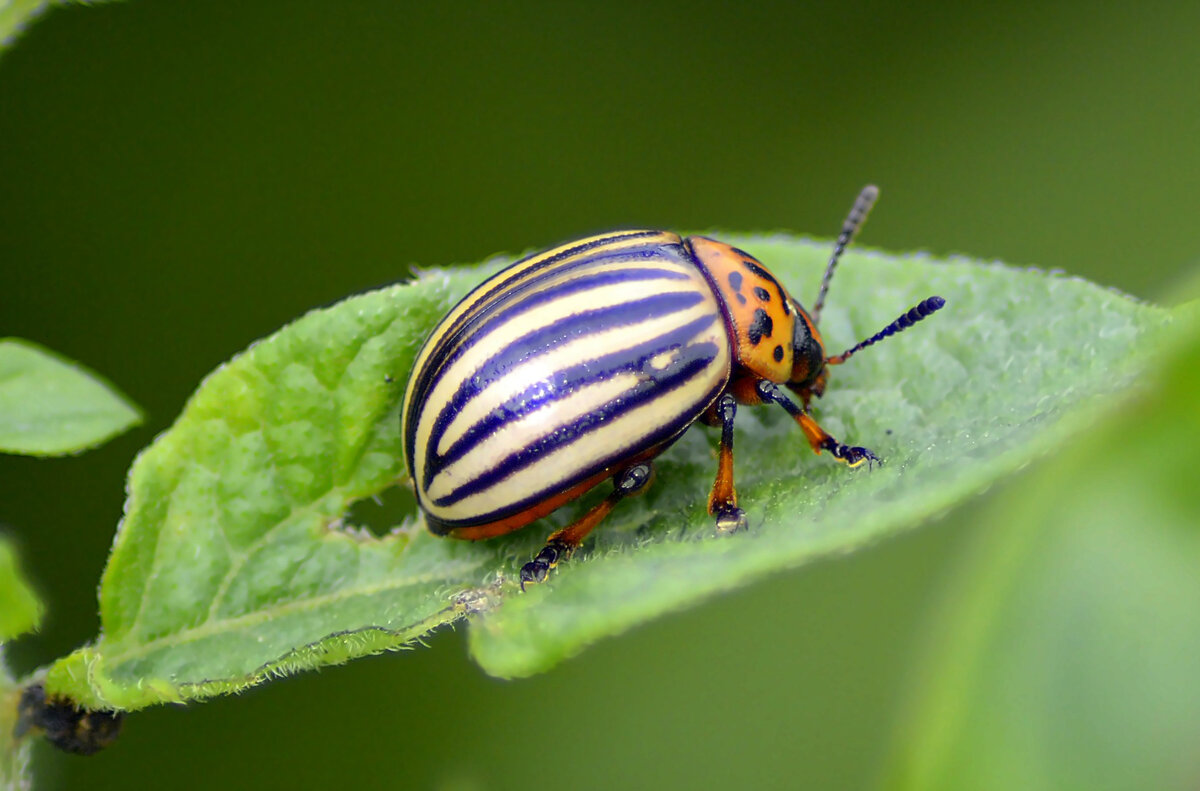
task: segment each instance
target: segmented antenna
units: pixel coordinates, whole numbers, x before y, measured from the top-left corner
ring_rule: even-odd
[[[835,365],[842,364],[855,353],[905,329],[910,327],[945,306],[945,300],[939,296],[933,296],[924,300],[900,316],[893,322],[870,338],[861,342],[840,354],[825,359],[825,365]]]
[[[874,185],[867,185],[862,189],[845,221],[824,274],[816,301],[810,313],[814,325],[819,323],[820,316],[834,271],[843,252],[851,242],[858,230],[865,221],[879,195],[879,189]]]

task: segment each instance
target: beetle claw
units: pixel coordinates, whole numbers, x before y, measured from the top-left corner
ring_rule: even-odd
[[[834,458],[846,464],[850,467],[857,467],[866,461],[870,470],[875,463],[882,464],[882,460],[870,449],[858,446],[847,446],[829,437],[823,444],[824,449],[828,450]]]
[[[552,539],[538,554],[534,559],[524,565],[520,572],[520,587],[523,592],[527,583],[543,583],[547,578],[550,570],[556,566],[560,560],[564,560],[571,554],[573,547],[561,541]]]
[[[842,459],[851,467],[855,467],[860,465],[864,462],[868,463],[868,468],[871,469],[875,463],[882,464],[882,460],[873,452],[867,448],[854,446],[852,447],[843,446],[842,451],[843,454]]]
[[[716,512],[716,529],[719,534],[731,534],[744,531],[748,528],[748,521],[744,510],[733,506],[726,506]]]
[[[524,593],[527,583],[539,583],[544,582],[547,577],[550,567],[548,564],[538,560],[534,560],[525,564],[520,571],[520,588]]]

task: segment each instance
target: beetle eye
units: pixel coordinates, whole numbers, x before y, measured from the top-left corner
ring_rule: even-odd
[[[793,344],[793,367],[791,379],[788,384],[794,387],[802,387],[811,383],[820,373],[824,364],[824,351],[820,343],[809,330],[806,321],[798,320],[794,323]]]

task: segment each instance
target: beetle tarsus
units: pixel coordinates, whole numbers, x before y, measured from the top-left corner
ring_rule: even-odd
[[[520,585],[523,592],[527,583],[541,583],[545,581],[550,570],[557,566],[559,562],[568,558],[575,548],[559,540],[550,540],[542,549],[534,559],[523,566],[520,572]]]
[[[716,512],[716,529],[719,534],[731,534],[745,531],[748,527],[748,521],[744,510],[734,506],[720,508]]]
[[[866,461],[869,469],[875,464],[883,464],[882,460],[870,449],[858,446],[846,446],[829,436],[822,444],[822,448],[828,451],[836,459],[845,463],[850,467],[857,467]]]
[[[875,463],[882,464],[882,460],[871,450],[860,446],[848,446],[828,434],[811,416],[806,410],[792,401],[774,383],[759,380],[756,384],[757,393],[763,402],[776,404],[785,409],[802,428],[814,452],[828,451],[836,460],[846,463],[850,467],[856,467],[866,461],[871,468]]]
[[[614,489],[605,499],[593,507],[577,521],[551,535],[546,544],[534,559],[523,566],[520,575],[522,591],[527,583],[539,583],[545,581],[550,570],[560,562],[567,559],[582,543],[588,534],[608,515],[618,502],[628,497],[638,495],[650,485],[654,477],[652,464],[647,461],[628,466],[613,478]]]

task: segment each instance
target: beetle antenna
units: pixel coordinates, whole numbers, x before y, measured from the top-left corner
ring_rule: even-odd
[[[867,185],[862,190],[855,201],[845,221],[824,274],[816,301],[810,315],[814,325],[818,324],[820,316],[829,288],[831,279],[841,256],[865,221],[879,195],[879,189],[874,185]]]
[[[843,363],[857,352],[899,332],[912,326],[942,308],[945,304],[945,300],[939,296],[933,296],[924,300],[900,316],[886,327],[868,339],[861,342],[840,354],[825,359],[825,365],[838,365]]]

